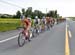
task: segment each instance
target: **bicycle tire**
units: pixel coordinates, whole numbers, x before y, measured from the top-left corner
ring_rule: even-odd
[[[19,33],[18,39],[18,43],[19,47],[20,47],[24,46],[25,42],[25,38],[23,41],[23,43],[20,43],[20,38],[23,37],[24,39],[24,36],[19,36],[22,34],[23,35],[22,31],[21,33]]]

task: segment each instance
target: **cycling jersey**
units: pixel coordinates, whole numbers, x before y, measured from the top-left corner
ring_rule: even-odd
[[[48,16],[46,19],[47,24],[48,23],[50,23],[50,18]]]
[[[24,28],[26,28],[26,29],[30,26],[32,25],[30,25],[31,23],[28,19],[24,19]]]
[[[38,24],[38,19],[35,19],[35,24]]]

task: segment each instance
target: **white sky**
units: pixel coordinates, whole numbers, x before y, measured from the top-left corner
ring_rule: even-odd
[[[69,16],[75,16],[75,5],[74,7],[75,3],[75,0],[2,0],[3,1],[5,1],[10,3],[15,4],[21,7],[25,7],[23,8],[27,9],[27,7],[32,7],[34,11],[35,9],[40,10],[45,13],[46,13],[46,9],[47,7],[47,11],[52,10],[56,10],[59,12],[57,13],[64,17]],[[9,5],[5,3],[2,3],[1,1],[1,0],[0,0],[0,12],[1,13],[15,14],[17,10],[21,10],[21,8],[14,6]]]

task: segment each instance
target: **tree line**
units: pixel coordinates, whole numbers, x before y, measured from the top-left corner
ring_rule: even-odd
[[[23,14],[25,16],[29,16],[34,19],[36,15],[37,16],[40,18],[44,17],[42,16],[47,16],[55,18],[57,18],[62,17],[58,15],[60,14],[57,14],[57,10],[52,10],[46,13],[41,12],[43,11],[37,10],[32,11],[32,7],[28,7],[28,9],[26,11],[23,7],[21,11],[18,10],[15,15],[11,15],[5,14],[1,15],[3,14],[0,14],[0,18],[20,18],[21,14]]]

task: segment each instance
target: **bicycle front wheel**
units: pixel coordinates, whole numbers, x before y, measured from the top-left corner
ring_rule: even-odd
[[[21,33],[23,32],[19,33],[18,39],[18,43],[19,47],[22,47],[25,43],[25,37],[23,33]]]

